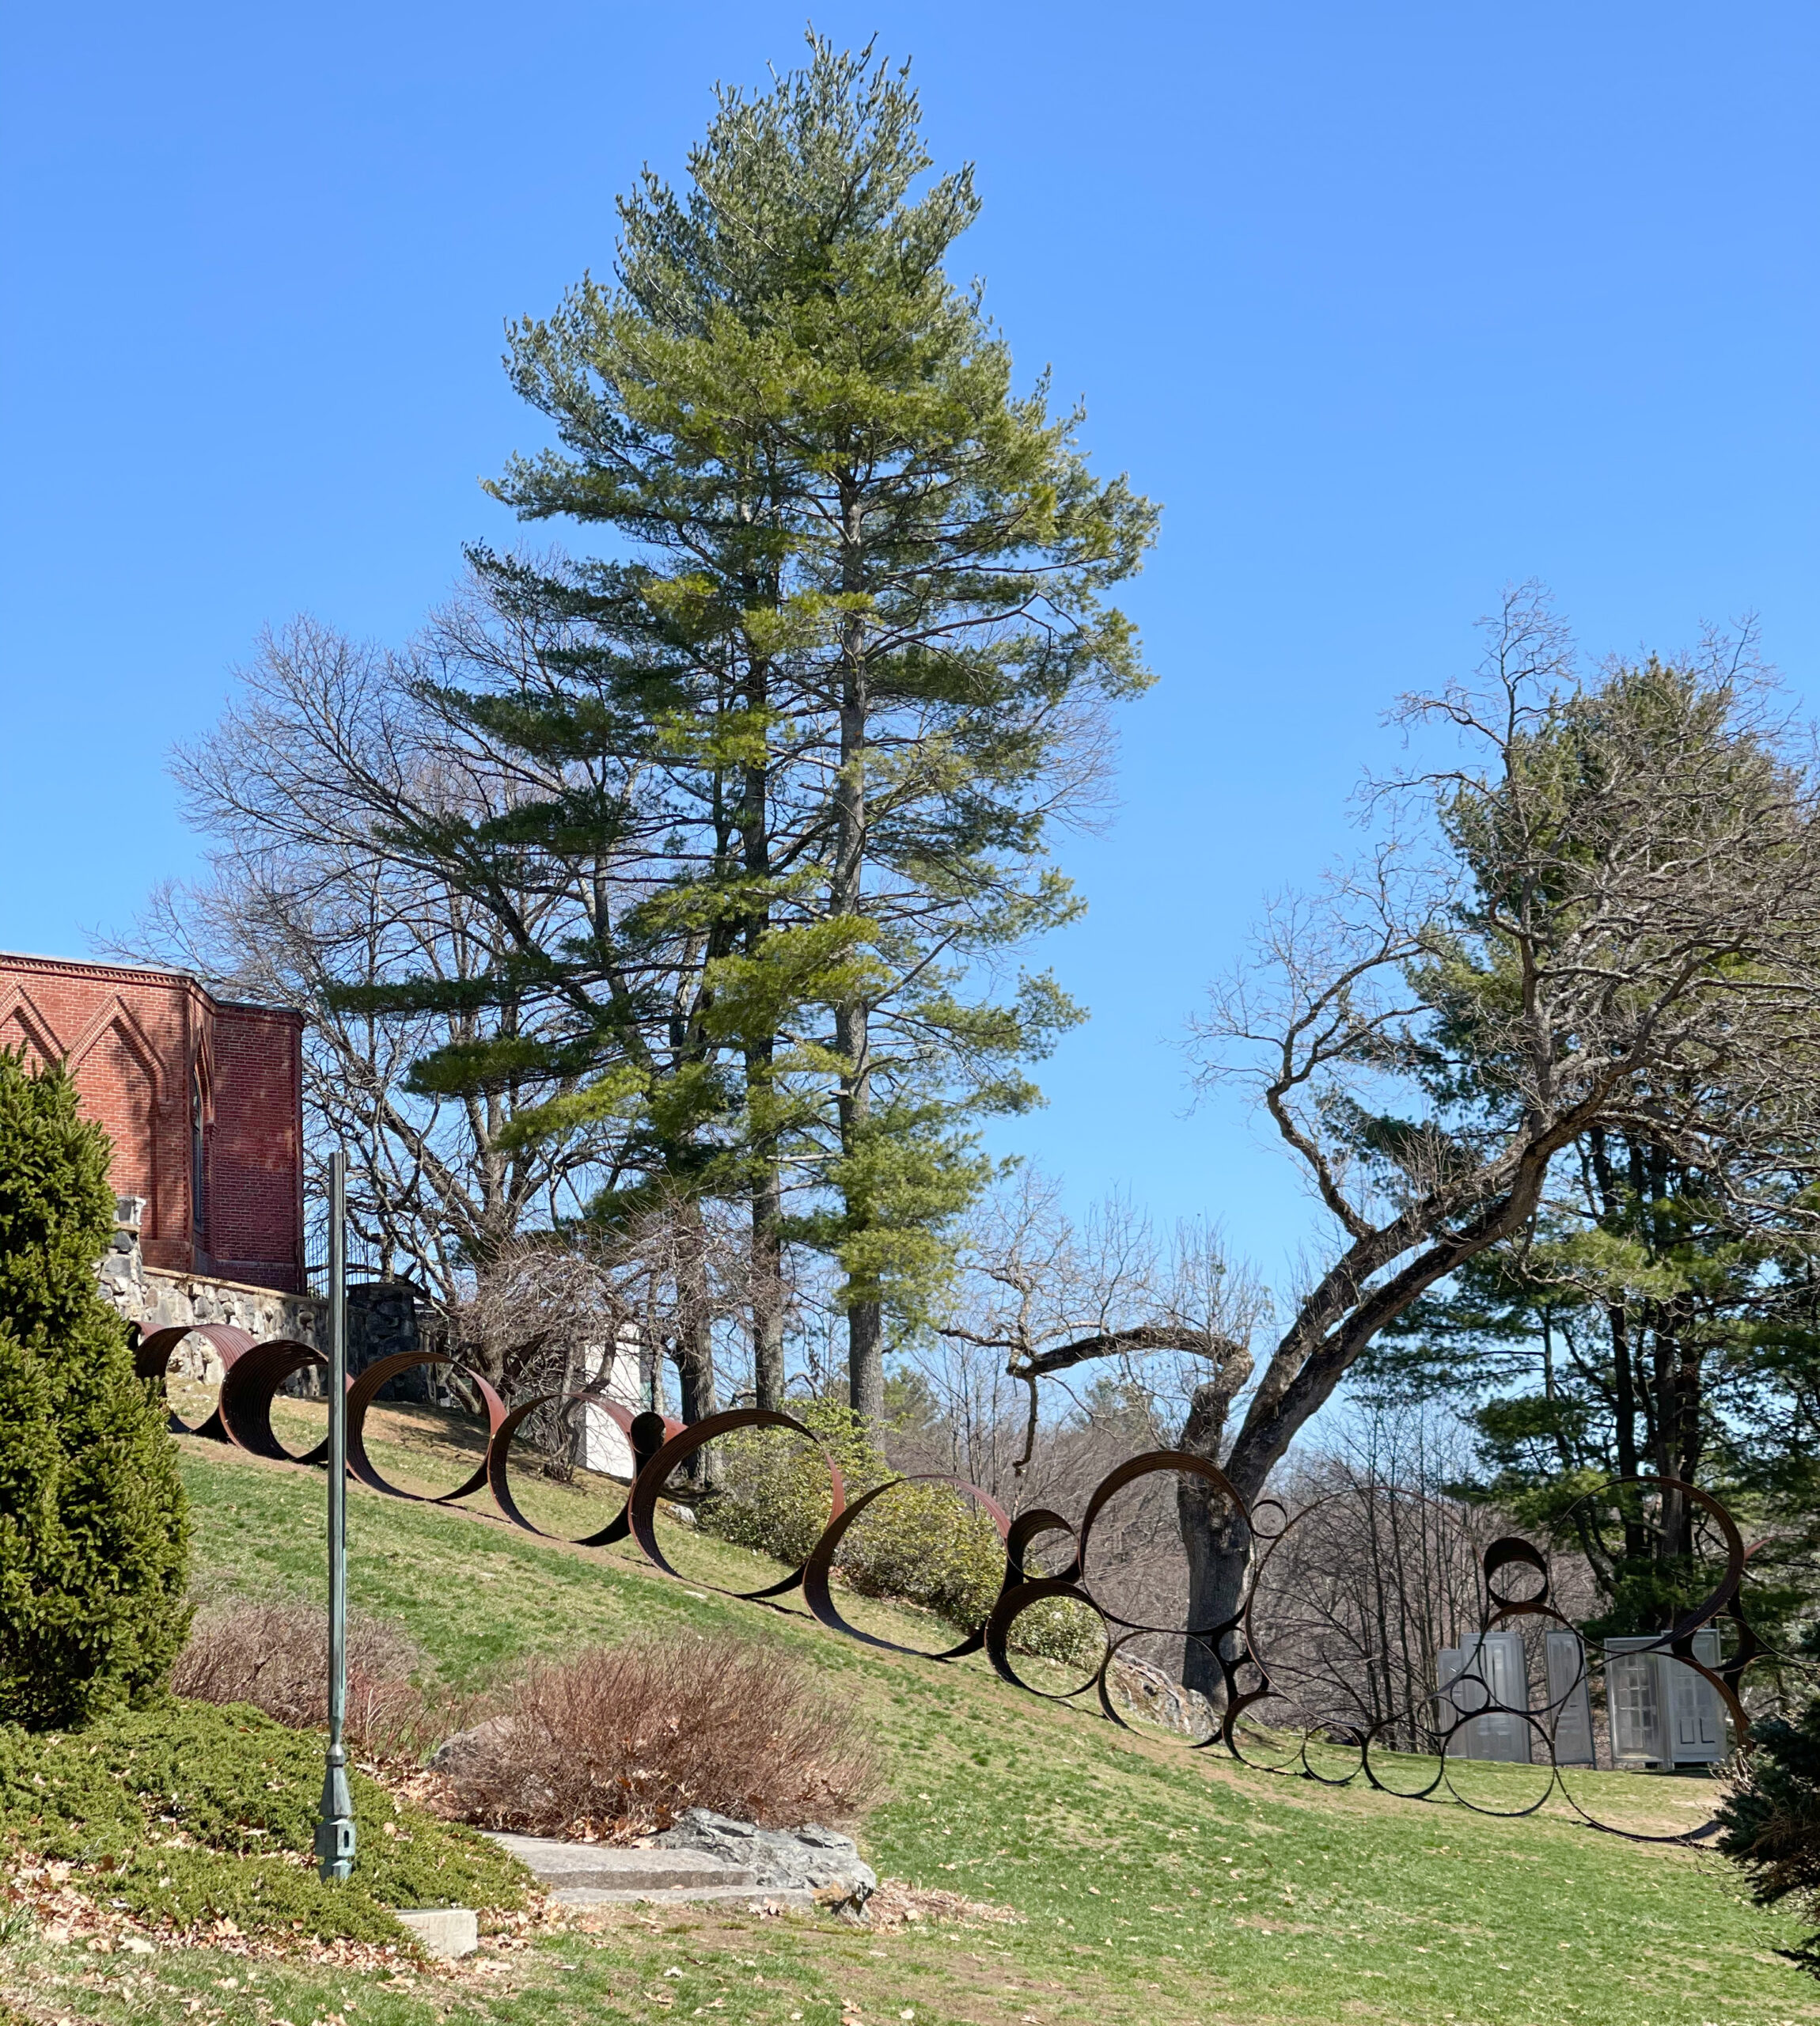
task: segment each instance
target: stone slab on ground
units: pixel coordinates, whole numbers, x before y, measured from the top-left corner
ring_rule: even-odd
[[[545,1888],[582,1889],[637,1898],[656,1892],[734,1890],[753,1888],[760,1882],[755,1869],[715,1853],[694,1850],[639,1849],[530,1837],[502,1832],[487,1832],[494,1842],[526,1867]]]
[[[848,1907],[858,1913],[877,1884],[876,1876],[860,1857],[853,1838],[813,1823],[791,1830],[768,1830],[700,1808],[686,1810],[671,1828],[652,1840],[656,1847],[671,1853],[693,1852],[749,1867],[761,1888],[806,1889],[823,1906]]]
[[[478,1945],[477,1915],[473,1910],[458,1907],[399,1910],[395,1914],[400,1923],[415,1934],[427,1955],[440,1960],[454,1960],[475,1952]]]
[[[812,1911],[820,1903],[814,1894],[804,1888],[722,1886],[635,1890],[564,1887],[551,1889],[548,1897],[556,1904],[579,1908],[622,1905],[697,1905],[708,1903],[736,1903],[753,1911],[771,1907]]]

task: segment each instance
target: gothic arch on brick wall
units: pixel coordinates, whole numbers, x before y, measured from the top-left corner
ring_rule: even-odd
[[[160,1116],[165,1100],[164,1077],[157,1050],[130,1008],[116,993],[91,1019],[70,1052],[72,1072],[79,1072],[93,1060],[106,1071],[119,1115],[101,1119],[115,1144],[111,1179],[116,1195],[143,1197],[146,1205],[142,1237],[158,1238],[160,1199],[157,1186]]]
[[[15,1051],[23,1047],[28,1068],[40,1068],[61,1060],[67,1053],[51,1023],[21,987],[0,988],[0,1047]]]

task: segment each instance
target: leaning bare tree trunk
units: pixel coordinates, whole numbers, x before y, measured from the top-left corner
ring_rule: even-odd
[[[1189,1575],[1189,1624],[1198,1627],[1219,1627],[1236,1619],[1242,1604],[1250,1570],[1253,1536],[1247,1522],[1211,1486],[1199,1480],[1184,1478],[1178,1489],[1178,1514]],[[1229,1659],[1237,1658],[1240,1646],[1235,1634],[1228,1633],[1215,1642],[1187,1641],[1185,1651],[1184,1683],[1219,1707],[1224,1702],[1224,1679],[1214,1648],[1216,1644]]]
[[[1238,1616],[1249,1572],[1253,1535],[1246,1519],[1215,1485],[1201,1478],[1184,1476],[1178,1480],[1177,1512],[1189,1575],[1189,1626],[1211,1629],[1224,1626]],[[1196,1387],[1178,1444],[1186,1452],[1217,1463],[1231,1402],[1251,1374],[1251,1359],[1241,1346],[1230,1345],[1215,1377]],[[1238,1648],[1230,1635],[1208,1643],[1191,1639],[1185,1645],[1183,1683],[1218,1706],[1224,1702],[1224,1683],[1217,1651],[1235,1658]],[[1250,1487],[1238,1487],[1248,1502],[1257,1494]]]

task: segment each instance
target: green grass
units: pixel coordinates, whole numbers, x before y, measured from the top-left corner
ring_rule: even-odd
[[[794,1613],[731,1602],[657,1575],[627,1554],[545,1545],[486,1516],[389,1501],[357,1489],[351,1497],[351,1598],[359,1608],[407,1628],[452,1688],[475,1683],[529,1654],[686,1629],[737,1631],[786,1643],[869,1717],[889,1768],[889,1793],[863,1827],[863,1846],[880,1872],[1016,1909],[1022,1925],[872,1935],[820,1922],[751,1921],[673,1910],[506,1956],[494,1975],[385,1981],[302,1966],[267,1966],[252,1988],[206,1951],[169,1951],[127,1975],[31,1942],[0,1952],[0,1991],[40,2017],[306,2025],[336,2014],[349,2026],[559,2026],[662,2017],[832,2026],[843,2017],[1122,2026],[1361,2020],[1457,2026],[1757,2026],[1820,2018],[1820,1986],[1776,1955],[1801,1929],[1750,1907],[1716,1858],[1600,1836],[1556,1812],[1519,1821],[1253,1772],[1018,1694],[976,1661],[943,1667],[844,1641]],[[199,1575],[249,1592],[322,1595],[321,1478],[186,1443]],[[750,1583],[755,1562],[717,1542],[688,1540],[692,1576]],[[1687,1784],[1604,1776],[1613,1792],[1661,1812],[1690,1793]],[[932,1623],[871,1606],[868,1624],[928,1640]],[[1484,1769],[1488,1792],[1510,1791],[1522,1770]]]

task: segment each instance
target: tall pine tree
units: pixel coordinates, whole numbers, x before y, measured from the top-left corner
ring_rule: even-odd
[[[906,74],[811,38],[809,63],[756,98],[726,89],[681,195],[651,174],[620,207],[623,237],[616,286],[583,279],[555,315],[514,331],[510,364],[518,390],[554,423],[560,447],[514,462],[495,490],[526,519],[570,518],[612,532],[613,560],[539,569],[483,554],[478,565],[571,633],[560,679],[536,696],[445,695],[446,708],[539,754],[636,753],[640,834],[663,834],[671,860],[662,875],[623,886],[610,927],[532,961],[576,1004],[573,1049],[592,1057],[586,1087],[540,1121],[553,1130],[630,1102],[651,1127],[658,1167],[681,1187],[737,1188],[752,1204],[758,1395],[782,1391],[781,1312],[764,1294],[791,1230],[826,1244],[844,1267],[853,1405],[880,1412],[883,1303],[911,1303],[941,1259],[940,1230],[980,1181],[969,1117],[1035,1099],[1021,1068],[1079,1015],[1047,978],[1024,977],[1003,1001],[971,988],[983,965],[1075,911],[1075,897],[1045,858],[1048,828],[1091,776],[1101,706],[1146,684],[1130,625],[1101,594],[1138,567],[1156,514],[1120,480],[1095,481],[1076,443],[1079,414],[1051,415],[1044,385],[1015,394],[1009,349],[943,264],[978,209],[967,169],[912,192],[930,165]],[[618,990],[613,960],[627,935],[664,952],[671,1060],[657,1083],[636,1066],[639,1010]],[[518,834],[585,841],[597,812],[562,795],[522,812]],[[820,1206],[791,1223],[786,1201],[795,1185],[823,1191]],[[484,1077],[491,1065],[471,1060],[423,1072]]]

